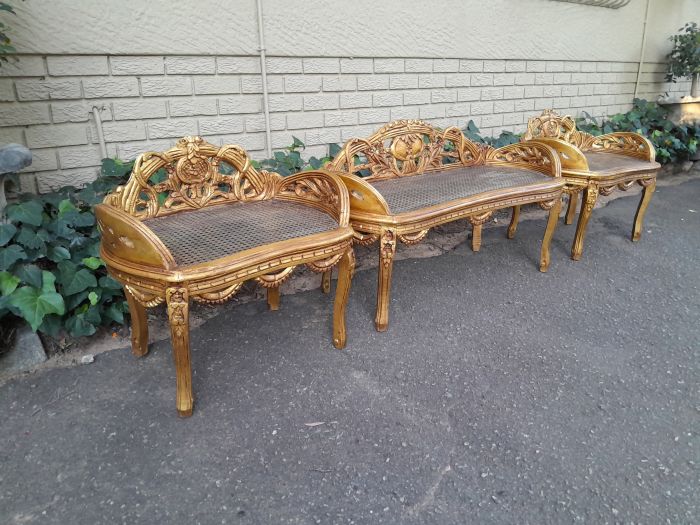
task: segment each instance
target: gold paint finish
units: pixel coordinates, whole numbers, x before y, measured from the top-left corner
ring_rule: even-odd
[[[564,183],[561,177],[561,162],[558,154],[547,145],[535,142],[516,144],[497,149],[469,141],[457,127],[441,130],[419,120],[399,120],[386,125],[370,137],[352,139],[345,144],[340,152],[325,168],[337,173],[348,189],[350,202],[350,221],[355,231],[354,239],[357,244],[370,245],[379,240],[379,261],[375,326],[379,332],[388,328],[391,279],[397,240],[410,245],[421,241],[433,227],[460,219],[468,219],[473,227],[472,250],[479,251],[481,244],[481,228],[495,210],[512,206],[519,208],[521,204],[551,202],[550,217],[542,246],[540,268],[545,272],[549,263],[549,242],[557,221],[550,218],[559,210],[554,203],[561,199]],[[437,178],[447,171],[482,166],[500,166],[526,169],[547,175],[538,183],[485,191],[401,213],[392,212],[388,203],[374,183],[393,179],[392,184],[404,184],[410,177],[429,174]],[[508,230],[509,238],[514,235],[517,224],[517,212]]]
[[[189,305],[191,300],[211,304],[221,303],[235,295],[245,281],[253,279],[267,290],[267,300],[270,310],[278,310],[280,301],[279,286],[289,277],[296,266],[305,265],[315,271],[324,273],[324,290],[330,290],[330,273],[334,265],[340,266],[333,321],[333,344],[342,349],[346,340],[344,314],[354,266],[352,247],[353,230],[349,225],[349,199],[346,187],[336,175],[324,170],[308,171],[284,178],[277,174],[255,169],[243,148],[231,145],[216,148],[199,137],[185,137],[173,148],[163,153],[149,152],[138,157],[128,183],[113,190],[95,210],[102,237],[100,253],[111,275],[123,284],[132,320],[132,352],[139,357],[148,352],[148,330],[145,309],[166,302],[177,380],[176,409],[181,416],[190,416],[193,408],[189,338]],[[165,244],[144,221],[177,213],[188,213],[188,220],[197,221],[197,211],[208,207],[232,205],[231,213],[235,214],[241,203],[274,200],[293,202],[311,210],[320,210],[331,217],[337,227],[261,245],[211,260],[188,265],[178,264]],[[195,235],[206,235],[206,224],[194,229]],[[198,249],[197,238],[192,238],[192,249]],[[239,231],[230,235],[246,234]]]
[[[522,140],[540,142],[553,148],[560,157],[563,176],[566,182],[565,192],[570,196],[564,224],[572,224],[578,201],[578,193],[583,192],[582,202],[571,252],[572,259],[579,260],[582,255],[587,226],[598,195],[609,195],[616,189],[626,191],[636,182],[644,188],[633,226],[632,241],[638,241],[641,236],[643,218],[654,191],[656,178],[660,165],[655,160],[655,150],[650,141],[641,135],[629,132],[618,132],[595,136],[577,130],[574,120],[569,116],[562,116],[551,110],[546,110],[540,115],[529,119],[527,130]],[[602,161],[602,167],[591,168]],[[639,159],[638,163],[628,159]]]

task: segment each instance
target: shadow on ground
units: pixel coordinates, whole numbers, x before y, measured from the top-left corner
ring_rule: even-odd
[[[514,241],[504,239],[505,227],[486,229],[481,253],[471,253],[466,243],[440,257],[396,261],[389,332],[376,334],[372,324],[376,271],[358,272],[348,306],[348,346],[343,352],[332,349],[330,329],[331,298],[315,291],[284,297],[280,312],[266,312],[264,302],[246,304],[207,321],[192,333],[195,409],[192,419],[175,417],[174,373],[167,341],[154,344],[148,357],[135,360],[126,349],[101,354],[93,365],[45,372],[12,380],[0,388],[0,520],[4,523],[230,523],[253,524],[288,523],[698,523],[698,511],[700,307],[700,180],[658,190],[649,210],[641,243],[628,241],[637,199],[621,198],[594,213],[582,262],[568,259],[573,227],[560,225],[553,241],[551,272],[541,275],[536,268],[544,220],[523,222]]]

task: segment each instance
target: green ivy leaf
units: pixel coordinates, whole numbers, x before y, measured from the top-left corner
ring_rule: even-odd
[[[63,246],[57,245],[49,246],[47,250],[47,258],[54,262],[61,262],[59,261],[70,259],[71,255],[69,250]]]
[[[88,336],[94,334],[96,331],[96,327],[86,319],[86,313],[81,313],[72,316],[67,319],[65,323],[66,328],[70,334],[75,337]]]
[[[74,204],[68,199],[63,199],[65,200],[60,201],[58,205],[59,217],[61,217],[69,212],[74,212],[78,211]]]
[[[110,276],[104,276],[99,279],[99,285],[101,288],[114,289],[121,289],[123,285],[117,281]]]
[[[99,299],[99,298],[98,294],[93,291],[88,294],[88,298],[90,302],[91,305],[96,305]]]
[[[6,271],[2,271],[0,274],[0,294],[3,296],[9,296],[16,288],[20,282],[19,278]]]
[[[26,286],[18,289],[10,296],[10,304],[15,307],[20,311],[22,316],[29,324],[34,332],[36,331],[42,323],[44,316],[52,313],[60,315],[64,314],[65,308],[62,296],[55,292],[54,283],[55,278],[51,272],[43,271],[43,285],[41,289],[30,286]]]
[[[9,242],[18,230],[13,224],[7,223],[5,224],[0,224],[0,246],[4,246],[9,243]]]
[[[38,329],[40,331],[49,335],[53,336],[57,336],[61,330],[62,324],[62,318],[60,315],[52,314],[45,315],[41,324]]]
[[[95,270],[100,267],[103,263],[103,262],[100,258],[96,257],[88,257],[82,259],[82,263],[87,267],[93,270]]]
[[[27,201],[11,205],[6,208],[6,214],[9,219],[14,222],[29,224],[35,226],[40,226],[42,223],[42,219],[43,205],[37,200],[29,200]]]
[[[111,304],[103,312],[106,317],[119,324],[124,324],[124,314],[122,310],[119,306],[115,304]]]
[[[41,269],[37,266],[33,264],[25,264],[16,269],[16,275],[25,283],[37,288],[41,288],[42,286],[43,278]]]
[[[62,286],[64,295],[71,295],[81,292],[90,287],[97,287],[97,281],[95,275],[86,269],[81,269],[76,271],[77,266],[69,261],[61,261],[58,266],[60,277],[59,281]]]
[[[15,262],[26,259],[27,255],[25,251],[18,244],[14,244],[0,250],[0,271],[9,269]]]
[[[37,250],[41,250],[43,253],[46,249],[46,244],[42,238],[31,228],[24,226],[22,226],[15,240],[20,244],[27,248]]]

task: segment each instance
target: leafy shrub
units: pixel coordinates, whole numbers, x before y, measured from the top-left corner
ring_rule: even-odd
[[[498,148],[519,142],[520,138],[520,134],[516,134],[509,131],[502,131],[498,137],[483,137],[480,133],[479,129],[471,119],[465,128],[463,128],[463,132],[466,137],[473,142],[487,144],[495,148]]]
[[[282,151],[274,152],[273,158],[260,161],[253,161],[253,164],[256,169],[262,169],[278,173],[283,176],[287,176],[302,171],[321,168],[337,154],[340,148],[337,144],[329,144],[329,155],[323,157],[319,159],[312,156],[306,162],[302,157],[300,152],[305,149],[305,144],[299,139],[293,136],[293,143]]]
[[[597,135],[620,131],[628,131],[640,133],[649,139],[656,149],[656,158],[660,163],[679,162],[687,160],[696,153],[700,136],[700,126],[677,125],[667,119],[667,111],[659,104],[641,99],[634,99],[632,110],[626,113],[619,113],[611,116],[606,120],[599,121],[584,112],[586,116],[577,120],[577,128],[590,134]]]
[[[4,23],[0,22],[0,65],[8,60],[5,55],[9,53],[13,53],[17,50],[11,44],[11,40],[6,32],[8,28]],[[9,3],[0,1],[0,12],[5,12],[17,15],[13,8]]]
[[[673,43],[673,47],[671,51],[667,56],[668,62],[668,68],[666,76],[666,81],[676,82],[676,78],[688,77],[700,72],[700,27],[694,22],[684,24],[684,27],[679,29],[680,33],[669,38]]]
[[[10,222],[0,225],[0,319],[4,324],[12,316],[24,319],[33,329],[55,336],[62,328],[73,336],[93,335],[98,326],[124,322],[124,313],[128,311],[120,284],[108,276],[99,255],[99,235],[92,207],[101,201],[105,193],[125,180],[133,164],[105,158],[100,177],[82,189],[67,187],[49,194],[23,196],[18,202],[8,206],[5,211]]]

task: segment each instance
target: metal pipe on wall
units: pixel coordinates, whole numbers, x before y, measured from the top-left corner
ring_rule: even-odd
[[[647,30],[649,15],[649,10],[650,0],[647,0],[646,5],[644,21],[641,47],[640,58],[638,66],[638,69],[633,98],[637,98],[640,81],[641,77],[642,69],[644,62],[644,55],[645,51]]]
[[[268,157],[272,157],[271,130],[269,108],[269,102],[266,69],[266,51],[264,38],[263,19],[262,0],[256,0],[259,37],[259,48],[261,67],[263,98],[263,108],[265,120],[266,142]]]
[[[104,159],[108,157],[101,118],[100,112],[102,111],[103,107],[97,106],[93,106],[92,111],[95,121],[98,136],[98,140],[100,149],[101,158]]]

